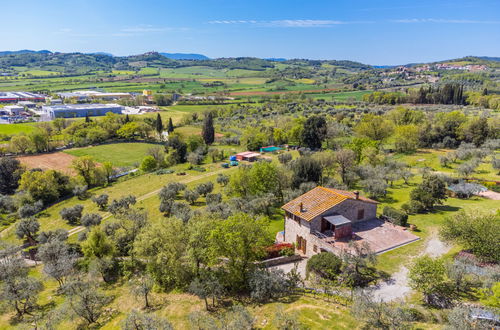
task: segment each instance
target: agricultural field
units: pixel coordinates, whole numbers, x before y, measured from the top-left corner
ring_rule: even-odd
[[[117,167],[124,167],[137,166],[147,154],[147,151],[151,148],[157,146],[156,144],[146,143],[114,143],[112,144],[107,144],[66,150],[63,152],[74,157],[91,156],[96,161],[100,163],[106,162],[110,162]]]

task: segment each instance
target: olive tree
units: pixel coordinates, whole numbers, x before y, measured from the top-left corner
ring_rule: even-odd
[[[43,264],[43,272],[57,281],[61,289],[67,277],[72,274],[77,258],[77,254],[71,253],[67,243],[57,240],[50,240],[50,241],[40,246],[37,254]]]
[[[78,316],[85,320],[88,325],[96,323],[104,312],[104,307],[110,302],[110,298],[100,291],[97,287],[95,283],[79,280],[74,281],[66,284],[64,288],[65,292],[68,296],[68,303],[71,310]]]
[[[165,319],[157,316],[153,314],[148,314],[142,313],[136,310],[132,310],[127,316],[125,320],[122,322],[121,329],[126,330],[173,330],[172,325]]]
[[[36,237],[40,227],[38,220],[32,217],[28,218],[22,219],[17,223],[16,228],[16,236],[21,239],[25,239],[26,238],[30,243],[32,245],[36,244]]]
[[[143,276],[134,281],[132,287],[132,293],[137,297],[144,299],[144,308],[149,308],[150,306],[149,296],[152,291],[154,283],[153,279],[151,277],[147,276]]]
[[[102,195],[94,196],[92,197],[92,201],[98,206],[100,210],[105,210],[107,206],[109,197],[107,194],[100,194]]]
[[[77,224],[80,220],[82,216],[83,209],[84,207],[83,206],[78,204],[72,207],[64,208],[60,211],[61,218],[67,221],[71,224]]]
[[[102,220],[102,216],[96,213],[88,213],[83,216],[80,221],[82,226],[89,228],[93,226],[97,226],[100,224]]]

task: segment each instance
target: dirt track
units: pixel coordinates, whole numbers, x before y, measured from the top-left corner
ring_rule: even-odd
[[[29,168],[40,168],[44,170],[52,169],[53,170],[58,170],[66,174],[71,175],[75,175],[75,171],[71,168],[72,162],[76,157],[62,152],[57,152],[53,153],[39,155],[29,156],[16,157],[23,164]]]

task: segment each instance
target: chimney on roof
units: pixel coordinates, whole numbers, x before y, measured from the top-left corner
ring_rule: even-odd
[[[358,200],[359,198],[359,191],[354,191],[355,199]]]
[[[302,212],[304,211],[303,207],[303,203],[301,202],[299,205],[299,211]]]

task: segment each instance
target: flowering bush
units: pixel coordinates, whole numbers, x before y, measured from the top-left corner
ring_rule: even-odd
[[[275,258],[281,256],[286,256],[293,255],[294,253],[294,248],[293,244],[289,243],[279,243],[266,248],[267,255],[266,259]]]

